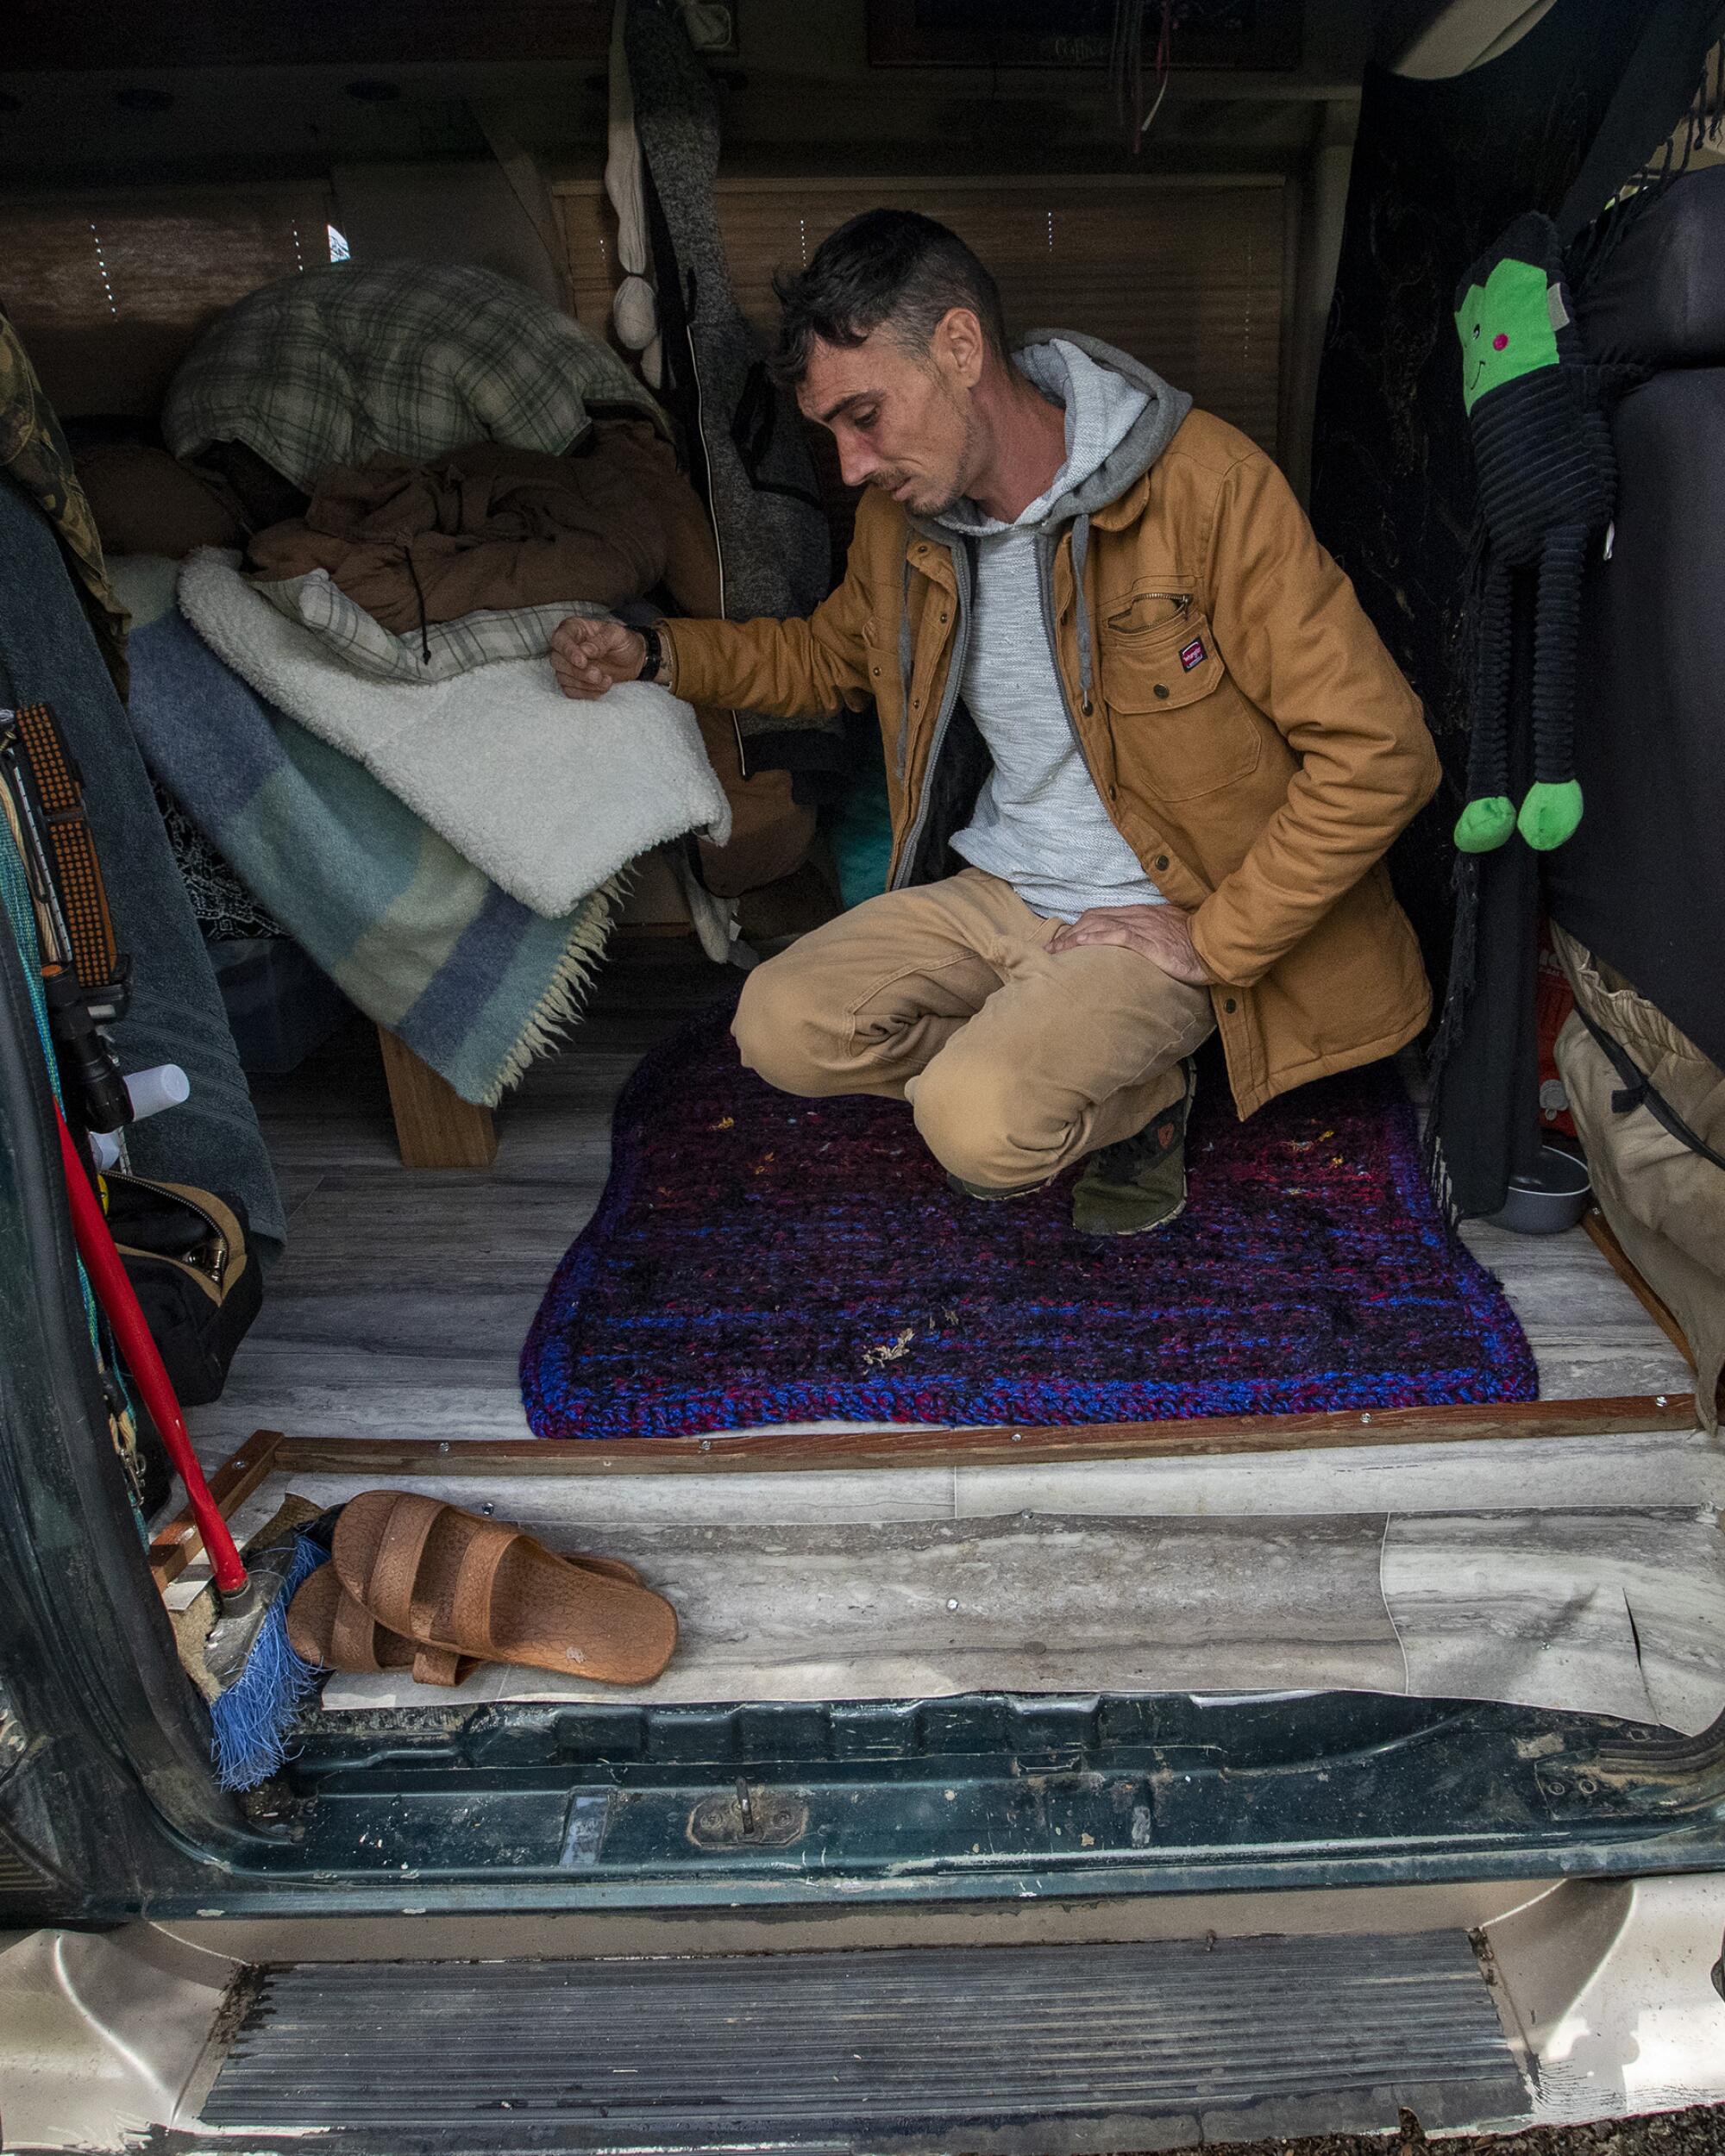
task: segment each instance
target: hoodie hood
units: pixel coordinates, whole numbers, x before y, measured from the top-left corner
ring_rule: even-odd
[[[1038,388],[1065,408],[1067,459],[1045,494],[1028,506],[1012,526],[988,517],[967,498],[929,519],[911,519],[930,536],[985,536],[1034,524],[1050,531],[1113,503],[1155,464],[1192,406],[1193,400],[1132,357],[1101,341],[1072,331],[1032,330],[1014,354],[1015,362]]]
[[[1083,584],[1091,515],[1117,500],[1155,464],[1193,405],[1194,401],[1130,355],[1078,332],[1031,331],[1013,357],[1033,384],[1065,406],[1068,458],[1044,497],[1029,505],[1012,526],[988,517],[968,498],[932,518],[910,517],[911,527],[938,541],[983,539],[1012,530],[1034,529],[1038,534],[1044,617],[1052,644],[1051,563],[1060,530],[1070,523],[1079,651],[1081,703],[1087,715],[1091,709],[1096,654]],[[900,669],[908,693],[911,660],[907,599],[910,569],[906,561],[906,604],[900,616]]]

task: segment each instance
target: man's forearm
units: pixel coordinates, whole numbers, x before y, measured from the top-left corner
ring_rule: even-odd
[[[789,719],[821,716],[858,700],[858,667],[844,649],[818,632],[816,621],[760,619],[746,623],[681,617],[661,624],[666,684],[684,701],[744,709]]]

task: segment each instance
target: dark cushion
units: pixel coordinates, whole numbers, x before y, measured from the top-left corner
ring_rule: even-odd
[[[163,450],[140,443],[111,442],[86,448],[76,455],[76,471],[89,501],[104,551],[114,555],[147,554],[181,559],[200,546],[240,547],[245,540],[237,520],[214,487]]]
[[[1661,200],[1632,219],[1618,243],[1578,298],[1581,324],[1589,350],[1599,359],[1659,367],[1725,365],[1725,165],[1694,172],[1672,183]]]
[[[1584,586],[1576,724],[1576,766],[1585,799],[1582,824],[1570,842],[1544,857],[1547,901],[1557,921],[1622,974],[1715,1061],[1725,1065],[1725,368],[1669,370],[1624,397],[1613,418],[1619,479],[1613,558],[1590,560]]]

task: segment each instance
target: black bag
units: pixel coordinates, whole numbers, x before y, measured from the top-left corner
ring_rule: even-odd
[[[154,1181],[111,1169],[104,1174],[110,1228],[173,1388],[183,1405],[203,1406],[219,1398],[234,1355],[261,1306],[260,1270],[248,1249],[244,1208],[190,1186]]]

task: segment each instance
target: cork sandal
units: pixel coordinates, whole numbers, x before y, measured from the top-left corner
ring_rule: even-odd
[[[346,1673],[410,1670],[416,1683],[448,1688],[461,1684],[480,1664],[480,1658],[415,1642],[387,1629],[348,1593],[332,1565],[322,1565],[304,1583],[292,1599],[285,1619],[290,1643],[303,1659],[317,1666]],[[640,1575],[619,1559],[584,1557],[569,1561],[600,1575],[638,1585]]]
[[[419,1645],[619,1685],[643,1685],[662,1672],[677,1643],[677,1619],[669,1603],[637,1583],[611,1577],[556,1554],[517,1527],[466,1512],[432,1497],[374,1490],[347,1502],[333,1537],[333,1566],[343,1587],[378,1622]]]
[[[290,1645],[308,1664],[346,1673],[411,1670],[417,1683],[445,1687],[459,1685],[479,1664],[478,1658],[413,1642],[387,1630],[346,1592],[332,1565],[324,1564],[313,1572],[295,1594],[286,1614]]]

